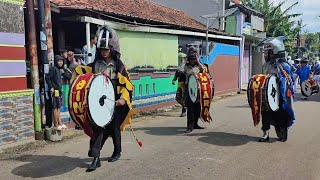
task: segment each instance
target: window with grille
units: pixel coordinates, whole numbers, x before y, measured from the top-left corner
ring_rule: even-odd
[[[153,94],[156,94],[156,86],[154,82],[153,85]]]
[[[149,95],[149,84],[146,84],[146,95]]]

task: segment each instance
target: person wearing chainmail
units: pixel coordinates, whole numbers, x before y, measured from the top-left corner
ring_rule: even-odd
[[[307,58],[303,58],[300,62],[300,64],[296,71],[296,73],[298,76],[300,80],[300,87],[303,88],[302,85],[303,82],[309,79],[312,75],[311,67],[308,64],[309,60]],[[301,99],[306,100],[307,100],[307,98],[309,97],[305,96],[302,92]]]
[[[114,31],[109,30],[111,40],[108,41],[108,45],[106,40],[100,40],[98,48],[98,56],[94,62],[87,65],[92,68],[93,74],[102,73],[108,76],[111,80],[114,86],[115,97],[116,101],[116,105],[114,115],[111,123],[104,128],[97,127],[93,127],[93,136],[90,140],[90,148],[88,154],[89,157],[93,157],[92,163],[87,170],[88,172],[93,171],[97,168],[101,166],[100,159],[100,151],[108,137],[111,136],[113,141],[114,148],[112,156],[109,158],[108,162],[115,162],[120,158],[122,149],[121,146],[121,131],[125,130],[123,126],[130,123],[128,119],[132,98],[132,88],[133,86],[130,80],[129,75],[125,66],[120,58],[118,39]],[[121,89],[127,90],[123,92]]]
[[[265,62],[262,69],[264,74],[272,74],[277,76],[277,80],[280,84],[280,104],[279,110],[275,112],[267,109],[265,106],[262,106],[262,113],[261,111],[262,119],[262,125],[263,137],[259,138],[259,142],[264,142],[269,141],[269,133],[270,127],[272,124],[275,128],[276,133],[278,137],[278,141],[284,142],[287,141],[288,135],[288,128],[292,125],[295,118],[293,110],[293,84],[294,80],[290,65],[288,63],[285,58],[285,48],[283,42],[277,38],[264,40],[261,45],[266,45],[267,47],[265,50]]]
[[[178,87],[176,93],[176,100],[182,107],[182,111],[180,117],[182,117],[186,116],[186,112],[187,108],[186,105],[185,96],[186,90],[184,85],[185,79],[184,75],[183,74],[180,70],[181,65],[184,64],[185,64],[185,60],[186,54],[182,53],[182,48],[183,47],[179,46],[179,59],[178,66],[179,66],[172,81],[172,85],[175,85],[175,83],[178,79]]]
[[[191,74],[196,73],[207,72],[207,68],[202,64],[201,64],[199,60],[199,56],[197,48],[193,46],[189,48],[187,56],[187,62],[183,65],[181,66],[180,70],[182,77],[184,81],[185,87],[183,88],[187,89],[188,87],[188,79]],[[200,102],[196,103],[193,103],[190,98],[189,93],[185,93],[187,110],[187,127],[185,133],[189,133],[193,131],[193,129],[203,129],[205,128],[199,126],[198,123],[200,116],[201,109]]]

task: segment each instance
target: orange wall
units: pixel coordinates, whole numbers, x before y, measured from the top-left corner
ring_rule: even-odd
[[[212,75],[214,80],[215,88],[215,94],[218,95],[238,90],[239,70],[239,56],[220,55],[219,54],[213,63],[210,67],[210,72]]]

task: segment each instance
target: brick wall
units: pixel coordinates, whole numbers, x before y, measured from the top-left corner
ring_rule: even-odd
[[[34,131],[33,108],[33,91],[29,91],[13,92],[6,92],[0,93],[0,146],[17,143],[28,140],[34,140]]]

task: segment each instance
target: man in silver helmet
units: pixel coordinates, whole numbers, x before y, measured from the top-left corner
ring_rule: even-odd
[[[112,155],[107,162],[112,162],[116,161],[120,158],[122,149],[121,148],[121,135],[122,125],[124,124],[128,114],[130,106],[128,104],[128,100],[130,104],[132,100],[132,91],[127,88],[127,84],[121,84],[120,82],[124,81],[127,83],[131,83],[128,73],[125,66],[121,60],[120,61],[120,56],[118,39],[114,33],[110,33],[110,40],[103,39],[99,41],[98,52],[98,56],[94,62],[88,65],[88,66],[92,67],[93,74],[102,73],[107,75],[111,80],[114,86],[115,97],[116,101],[116,105],[114,115],[111,123],[104,128],[93,127],[93,136],[90,140],[90,148],[88,154],[89,157],[93,157],[93,162],[87,170],[88,172],[93,171],[97,168],[101,166],[100,159],[100,151],[108,137],[111,136],[113,141],[114,146],[114,150]],[[122,87],[126,88],[129,92],[125,94],[119,90]],[[109,32],[115,32],[110,30],[109,30]]]
[[[261,111],[262,119],[262,126],[263,136],[259,140],[259,142],[264,142],[269,141],[269,133],[270,127],[272,124],[275,128],[276,133],[278,137],[278,141],[284,142],[287,141],[288,133],[288,129],[293,123],[294,118],[294,114],[292,105],[293,85],[293,77],[290,66],[286,60],[285,55],[285,47],[283,41],[280,37],[278,38],[273,38],[267,39],[259,44],[265,46],[265,62],[263,65],[263,74],[272,74],[277,76],[278,81],[280,84],[280,104],[279,110],[275,112],[270,110],[267,110],[266,107],[262,107],[262,113]]]

